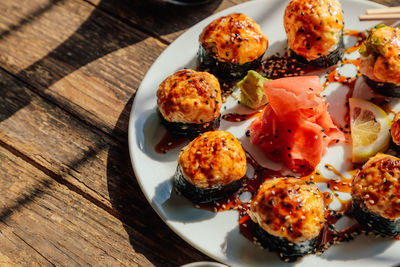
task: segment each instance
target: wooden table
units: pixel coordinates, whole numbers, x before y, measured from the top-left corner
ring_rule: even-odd
[[[210,259],[191,247],[171,231],[154,212],[143,195],[134,176],[130,163],[127,140],[128,119],[135,93],[149,67],[166,47],[185,30],[209,15],[246,0],[220,0],[199,8],[176,7],[151,0],[0,0],[0,139],[0,265],[47,266],[57,265],[66,266],[96,265],[107,266],[176,266],[190,262]],[[389,6],[391,0],[378,0]]]

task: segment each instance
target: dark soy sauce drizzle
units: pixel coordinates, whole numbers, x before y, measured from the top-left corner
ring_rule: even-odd
[[[222,116],[222,120],[223,119],[230,122],[239,122],[244,121],[249,119],[254,118],[258,116],[262,113],[264,109],[261,109],[254,112],[246,114],[230,113],[225,114]]]
[[[334,180],[324,177],[320,171],[316,170],[309,175],[299,178],[309,183],[326,183],[332,192],[323,192],[326,209],[326,222],[317,242],[315,253],[319,254],[328,249],[331,245],[350,240],[361,233],[361,229],[358,224],[352,225],[342,230],[336,230],[334,225],[339,219],[345,215],[350,215],[351,202],[350,200],[344,201],[338,198],[341,204],[341,208],[338,210],[333,210],[328,208],[329,204],[333,201],[332,193],[336,195],[336,192],[344,192],[349,193],[351,190],[351,184],[352,178],[346,178],[342,175],[330,165],[326,163],[325,168],[338,176],[340,178]],[[253,179],[247,179],[252,183],[246,182],[251,185],[248,190],[254,195],[265,180],[283,176],[279,172],[266,169],[262,167],[249,155],[248,160],[255,170],[255,173]],[[255,224],[250,218],[247,211],[249,207],[249,203],[241,203],[239,209],[239,227],[240,231],[247,239],[260,246],[255,237]],[[288,259],[291,261],[295,259]]]
[[[351,204],[350,200],[344,201],[337,197],[337,192],[342,192],[349,193],[351,190],[351,184],[352,178],[345,178],[332,166],[326,163],[325,168],[340,177],[334,180],[323,176],[320,171],[316,170],[306,176],[299,178],[309,183],[326,183],[331,191],[323,193],[326,210],[325,218],[326,222],[322,230],[317,243],[315,253],[319,254],[328,249],[331,245],[350,240],[361,233],[361,227],[357,224],[352,225],[342,230],[337,230],[334,225],[340,218],[346,215],[351,216],[350,212]],[[254,169],[254,173],[253,177],[245,177],[241,188],[239,192],[220,201],[206,204],[197,205],[195,207],[219,212],[229,210],[237,210],[239,213],[239,228],[242,235],[257,245],[261,246],[257,241],[255,234],[256,224],[250,218],[248,214],[248,210],[250,206],[250,202],[242,202],[239,195],[244,192],[249,192],[253,198],[257,192],[262,183],[267,180],[280,177],[284,177],[281,172],[262,167],[249,153],[246,153],[247,161]],[[333,195],[335,195],[341,204],[341,208],[338,210],[329,209],[329,205],[334,200]],[[355,174],[356,170],[351,173]],[[288,259],[291,261],[295,259]]]
[[[313,66],[304,64],[289,56],[287,52],[281,57],[279,53],[270,57],[262,62],[262,66],[258,71],[265,77],[271,79],[276,79],[286,77],[302,76],[321,69]],[[329,69],[326,76],[326,80],[323,85],[324,90],[330,84],[336,82],[340,83],[348,87],[349,91],[346,97],[346,105],[348,108],[348,99],[352,97],[356,81],[360,75],[361,59],[357,58],[358,59],[342,59],[334,66]],[[349,54],[357,51],[366,37],[364,32],[361,32],[353,30],[344,30],[344,36],[351,36],[357,38],[356,42],[353,46],[346,49],[345,54]],[[231,122],[239,122],[256,117],[260,113],[256,112],[249,114],[242,114],[232,113],[224,114],[222,118]],[[339,67],[340,67],[346,64],[353,64],[357,69],[357,74],[353,77],[342,76],[339,72]],[[346,112],[345,121],[349,123],[349,112]],[[349,132],[346,129],[345,132]]]
[[[171,132],[166,131],[164,135],[157,145],[156,143],[155,150],[157,153],[164,154],[173,149],[181,145],[186,143],[190,140],[189,137],[176,135],[169,133]]]
[[[363,231],[358,223],[341,230],[337,230],[334,225],[338,220],[344,216],[351,216],[351,200],[341,200],[336,192],[351,193],[352,178],[346,178],[342,175],[330,165],[326,163],[325,168],[340,177],[334,180],[324,177],[317,169],[309,175],[299,178],[310,183],[326,183],[331,192],[323,192],[326,214],[325,213],[326,222],[322,231],[318,238],[317,247],[315,253],[320,254],[334,244],[338,244],[343,241],[347,241],[351,240]],[[206,204],[196,205],[196,208],[200,208],[219,212],[229,210],[237,210],[239,213],[239,228],[242,235],[254,243],[260,246],[255,237],[255,228],[256,224],[251,220],[248,214],[248,210],[250,206],[250,202],[243,202],[240,198],[240,193],[249,192],[251,195],[251,200],[257,192],[262,183],[266,180],[284,176],[278,171],[270,170],[259,165],[253,157],[247,152],[247,161],[254,169],[254,173],[253,177],[244,177],[242,186],[237,193],[219,201]],[[267,78],[274,79],[286,77],[300,76],[321,69],[308,65],[303,64],[290,57],[286,53],[282,56],[276,54],[263,61],[262,65],[257,71]],[[346,97],[346,106],[348,106],[348,100],[352,95],[356,81],[360,75],[361,60],[359,59],[341,59],[338,64],[330,68],[327,73],[326,81],[323,85],[324,90],[330,83],[337,82],[349,87],[349,91]],[[167,134],[156,147],[157,152],[163,153],[188,141],[188,139],[175,139],[175,137]],[[244,114],[228,113],[222,116],[223,119],[232,122],[241,122],[258,116],[262,113],[262,109],[249,114]],[[357,41],[354,46],[346,49],[345,54],[349,54],[358,50],[361,44],[365,39],[365,33],[351,30],[345,30],[344,35],[356,37]],[[357,73],[355,77],[348,77],[340,75],[338,67],[342,66],[345,64],[351,64],[355,65],[357,69]],[[236,83],[235,81],[225,81],[220,79],[224,102],[231,93]],[[333,194],[341,204],[341,208],[338,210],[329,209],[329,205],[334,199]],[[360,166],[354,166],[355,169],[351,173],[353,177]],[[204,71],[203,69],[197,68],[197,70]],[[348,111],[346,117],[348,121]],[[400,236],[396,237],[400,241]]]

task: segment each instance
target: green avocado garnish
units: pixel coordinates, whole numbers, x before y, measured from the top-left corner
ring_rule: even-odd
[[[373,28],[367,31],[368,36],[366,40],[362,43],[360,47],[359,52],[362,56],[367,57],[370,55],[376,56],[380,55],[384,55],[387,53],[387,49],[386,45],[389,41],[376,36],[374,36],[375,31],[386,26],[385,24],[378,24]]]
[[[241,91],[241,103],[253,109],[257,109],[264,105],[268,103],[267,97],[264,92],[263,83],[270,80],[270,79],[265,78],[255,71],[249,70],[247,74],[242,80],[237,83]]]

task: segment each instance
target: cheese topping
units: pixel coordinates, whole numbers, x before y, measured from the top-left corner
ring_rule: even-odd
[[[191,123],[195,123],[199,124],[213,121],[219,117],[222,100],[220,86],[217,78],[211,74],[206,72],[199,72],[189,69],[185,69],[179,71],[165,79],[160,85],[157,92],[157,100],[158,108],[165,120],[172,122]]]
[[[219,18],[211,22],[203,31],[200,36],[200,42],[201,44],[207,52],[215,57],[220,61],[238,64],[242,64],[256,60],[264,54],[268,46],[268,40],[261,30],[260,26],[254,21],[243,14],[239,14],[235,13],[230,15]]]
[[[400,85],[400,29],[385,26],[372,30],[369,37],[365,42],[364,51],[362,59],[362,65],[361,72],[373,80],[379,82],[386,82]]]
[[[253,221],[257,223],[268,233],[275,236],[285,238],[293,242],[300,242],[313,239],[318,236],[324,225],[325,221],[324,214],[325,210],[322,194],[314,184],[307,184],[302,180],[294,178],[278,178],[264,182],[251,204],[249,215]]]
[[[400,159],[393,156],[382,154],[378,154],[367,161],[358,174],[354,177],[351,195],[355,199],[360,200],[362,207],[367,209],[372,212],[380,215],[385,218],[393,220],[400,219]]]
[[[296,53],[304,57],[309,61],[327,55],[336,49],[342,35],[343,27],[343,17],[341,4],[336,0],[292,0],[286,8],[284,16],[284,25],[288,40],[288,46]]]
[[[197,187],[202,188],[213,188],[227,185],[242,178],[246,174],[247,166],[246,156],[241,144],[233,135],[225,131],[211,131],[203,134],[195,139],[180,151],[178,163],[182,170],[184,177],[191,183]]]
[[[398,112],[395,116],[392,123],[391,130],[391,134],[393,142],[397,145],[400,146],[400,112]]]

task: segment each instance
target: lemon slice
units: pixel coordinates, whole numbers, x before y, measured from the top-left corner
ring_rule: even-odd
[[[385,151],[389,147],[391,138],[390,133],[391,120],[387,116],[386,112],[376,105],[370,102],[361,99],[353,98],[349,98],[350,108],[350,121],[351,127],[352,147],[353,151],[352,156],[352,161],[356,163],[362,163],[366,161],[377,153]]]

